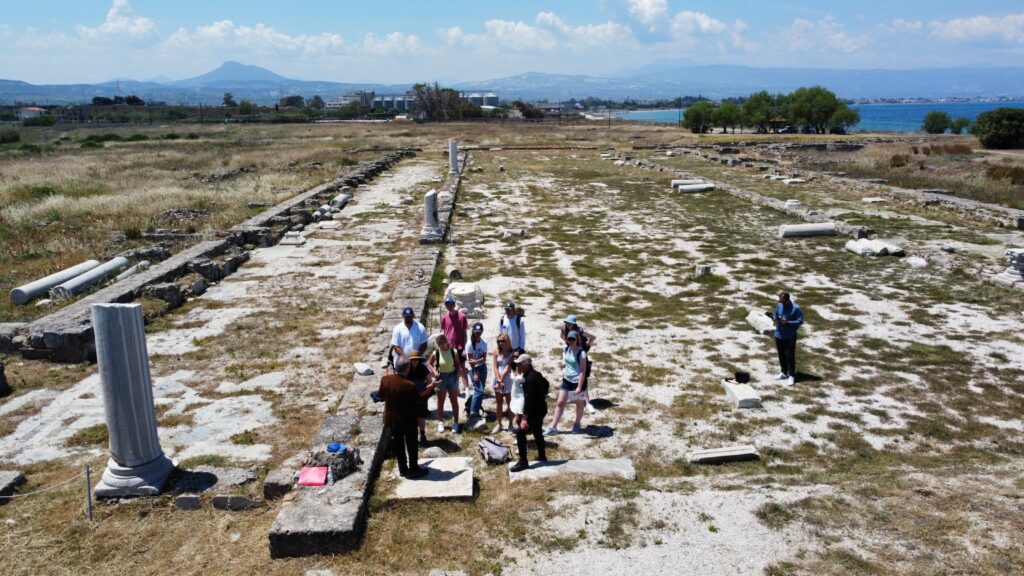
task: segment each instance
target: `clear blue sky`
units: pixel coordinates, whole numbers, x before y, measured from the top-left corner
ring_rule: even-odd
[[[230,2],[207,0],[39,0],[4,10],[0,18],[0,77],[38,83],[96,82],[116,78],[183,78],[203,73],[230,59],[263,66],[288,77],[323,80],[388,82],[477,80],[528,72],[622,75],[637,67],[678,60],[698,64],[727,63],[766,66],[848,68],[895,68],[1020,65],[1024,60],[1024,1],[864,0],[859,2],[615,0],[552,2],[425,1],[341,2],[323,0]]]

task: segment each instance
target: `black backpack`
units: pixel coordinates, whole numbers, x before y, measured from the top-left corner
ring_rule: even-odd
[[[587,381],[589,387],[589,382],[592,369],[593,366],[593,362],[588,353],[588,362],[585,373],[584,377]],[[575,358],[578,366],[581,360],[581,353],[586,351],[581,347],[575,354]],[[565,346],[565,351],[569,350],[569,346]]]

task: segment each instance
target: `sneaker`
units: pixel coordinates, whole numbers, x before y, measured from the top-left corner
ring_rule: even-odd
[[[571,432],[573,434],[578,434],[582,433],[582,428],[578,425],[574,425]]]
[[[515,473],[520,472],[529,468],[529,463],[525,461],[520,460],[514,465],[509,468],[510,472]]]
[[[425,476],[429,473],[427,469],[421,467],[417,467],[416,469],[411,470],[404,475],[406,479],[413,479],[420,478]]]
[[[444,422],[438,422],[437,425],[437,429],[438,433],[442,433],[445,431],[445,427]]]
[[[491,432],[492,436],[493,435],[500,433],[503,429],[501,424],[499,423],[494,426],[494,427]]]
[[[776,376],[775,380],[784,380],[788,378],[789,377],[786,373],[782,372],[781,372]]]
[[[455,434],[460,432],[460,423],[458,422],[454,422],[453,425],[452,430]]]
[[[544,433],[545,436],[550,436],[557,435],[558,433],[557,429],[554,427],[549,427]]]
[[[513,434],[515,433],[515,430],[512,424],[509,424],[507,428],[508,433]]]
[[[585,406],[585,413],[587,414],[591,414],[595,413],[595,409],[589,401],[588,401]]]
[[[795,379],[792,375],[787,378],[786,385],[789,386],[794,386],[795,384]]]

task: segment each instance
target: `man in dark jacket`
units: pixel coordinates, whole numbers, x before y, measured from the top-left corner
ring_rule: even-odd
[[[776,326],[774,334],[781,371],[777,377],[778,380],[786,380],[788,385],[792,386],[795,382],[796,373],[795,360],[797,332],[804,320],[803,313],[799,306],[792,302],[790,294],[786,292],[781,292],[776,306],[772,315]]]
[[[536,443],[538,454],[537,461],[542,462],[546,461],[543,431],[543,421],[547,412],[547,397],[549,390],[549,383],[541,374],[532,367],[532,361],[529,355],[521,354],[517,361],[518,368],[523,375],[524,406],[522,419],[520,425],[515,431],[518,451],[518,462],[510,468],[511,472],[519,472],[530,467],[527,455],[527,433],[531,433]]]
[[[418,466],[418,444],[417,440],[418,402],[421,398],[427,398],[434,392],[435,386],[433,382],[421,392],[409,378],[410,364],[408,358],[402,357],[396,360],[396,373],[382,377],[378,392],[384,403],[384,426],[390,429],[390,445],[397,459],[400,474],[407,478],[418,478],[426,475],[428,471]]]

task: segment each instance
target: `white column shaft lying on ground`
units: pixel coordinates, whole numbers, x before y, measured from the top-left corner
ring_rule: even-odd
[[[114,277],[116,281],[119,281],[144,271],[150,267],[151,263],[147,260],[143,260]]]
[[[459,174],[458,165],[458,144],[456,139],[450,139],[448,143],[449,147],[449,152],[450,174]]]
[[[53,288],[50,293],[53,298],[68,298],[102,281],[112,274],[127,267],[129,262],[125,257],[117,257],[109,261],[69,280]]]
[[[101,264],[96,260],[89,260],[55,273],[25,285],[14,288],[10,292],[10,300],[16,305],[24,305],[36,297],[45,294],[48,290],[95,268]]]
[[[692,184],[680,185],[676,187],[677,191],[683,193],[695,193],[715,190],[715,185],[712,183],[701,183],[699,184]]]
[[[174,466],[163,453],[159,441],[141,304],[93,304],[92,317],[111,456],[101,481],[94,490],[98,497],[140,496],[158,494]]]
[[[828,235],[835,235],[837,231],[835,223],[829,222],[827,223],[815,223],[784,225],[780,226],[778,233],[779,237],[823,236]]]
[[[424,224],[421,232],[421,236],[440,239],[442,232],[439,222],[438,215],[438,209],[437,192],[431,189],[424,197]]]
[[[702,179],[673,179],[670,183],[670,187],[673,188],[683,185],[704,184],[706,181]]]

